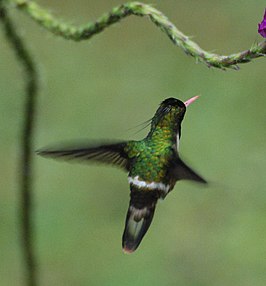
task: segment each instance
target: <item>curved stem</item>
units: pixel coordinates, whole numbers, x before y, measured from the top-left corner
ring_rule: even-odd
[[[20,203],[20,214],[19,216],[21,225],[22,245],[24,253],[24,260],[26,265],[27,283],[28,286],[37,286],[36,267],[36,256],[34,251],[33,238],[32,211],[32,174],[33,166],[32,168],[33,141],[35,117],[36,98],[38,86],[38,79],[34,61],[25,46],[21,38],[17,33],[15,28],[1,0],[0,2],[0,19],[3,23],[6,37],[23,67],[26,74],[27,81],[26,90],[26,100],[24,108],[24,120],[22,129],[21,147],[22,145],[20,167],[21,172],[20,183],[19,185],[21,189],[20,192],[21,196]]]
[[[156,9],[149,5],[143,3],[135,2],[126,3],[117,7],[112,9],[112,11],[102,16],[93,23],[89,23],[83,26],[79,27],[67,24],[59,20],[46,10],[41,7],[36,3],[29,0],[6,0],[22,10],[43,27],[56,35],[70,40],[79,41],[88,39],[113,24],[118,22],[124,18],[131,15],[142,16],[146,16],[168,36],[173,43],[183,49],[184,52],[194,57],[196,61],[203,62],[209,67],[214,67],[224,69],[229,68],[238,69],[237,64],[246,63],[256,58],[266,55],[266,41],[254,45],[249,49],[242,52],[236,53],[229,55],[220,55],[207,52],[180,31],[168,20],[166,16]]]

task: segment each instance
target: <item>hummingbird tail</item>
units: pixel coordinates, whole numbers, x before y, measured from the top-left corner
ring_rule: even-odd
[[[131,189],[131,198],[127,214],[123,236],[122,241],[123,251],[126,253],[132,253],[137,249],[143,238],[149,228],[153,218],[156,205],[158,198],[157,192],[151,191],[147,191],[137,190]]]

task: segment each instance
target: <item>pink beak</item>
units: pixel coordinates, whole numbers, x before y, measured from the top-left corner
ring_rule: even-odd
[[[195,96],[191,98],[184,102],[185,106],[187,107],[197,99],[198,99],[199,96]]]

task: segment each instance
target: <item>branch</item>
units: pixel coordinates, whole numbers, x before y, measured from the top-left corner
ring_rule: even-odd
[[[208,52],[204,50],[180,31],[169,21],[165,15],[151,6],[143,3],[136,2],[132,2],[124,4],[112,9],[112,11],[107,14],[105,14],[93,23],[88,23],[84,26],[78,27],[71,25],[57,19],[49,12],[30,0],[5,0],[23,11],[43,27],[56,35],[69,40],[80,41],[88,39],[113,24],[118,22],[124,18],[131,15],[140,16],[146,16],[167,35],[174,44],[183,49],[185,53],[190,55],[196,59],[196,61],[203,62],[209,67],[214,67],[222,69],[230,68],[239,69],[238,64],[250,62],[253,59],[264,56],[266,55],[266,41],[253,45],[250,49],[237,53],[229,55],[220,55]]]
[[[24,258],[26,266],[27,278],[27,285],[32,286],[37,285],[36,272],[36,259],[34,251],[33,242],[32,211],[32,167],[33,141],[35,117],[36,98],[38,86],[38,81],[35,64],[32,59],[21,38],[17,33],[15,28],[1,0],[0,3],[0,21],[2,21],[6,37],[11,46],[15,52],[18,59],[21,63],[26,74],[26,96],[27,94],[24,110],[24,118],[21,142],[22,148],[20,162],[21,167],[20,182],[19,186],[21,186],[20,195],[21,195],[20,202],[20,215],[19,215],[21,226],[22,243]]]

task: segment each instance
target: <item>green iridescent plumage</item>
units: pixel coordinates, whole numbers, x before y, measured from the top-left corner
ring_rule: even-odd
[[[167,183],[167,168],[169,162],[174,155],[176,148],[176,140],[180,135],[180,124],[185,113],[185,106],[178,106],[168,109],[167,100],[165,103],[160,106],[152,120],[151,125],[151,129],[146,138],[140,141],[130,141],[125,148],[126,152],[133,158],[135,158],[135,161],[130,171],[130,176],[139,176],[139,178],[147,182],[158,182]]]
[[[165,198],[168,193],[172,190],[176,182],[183,179],[191,180],[202,183],[207,183],[204,179],[198,175],[181,160],[178,153],[179,141],[181,134],[181,123],[184,117],[186,111],[186,107],[198,97],[194,97],[184,103],[178,99],[172,98],[167,99],[162,102],[151,121],[151,128],[146,138],[139,141],[131,141],[108,144],[102,144],[95,146],[78,146],[77,148],[49,149],[38,151],[38,154],[43,156],[84,161],[88,160],[110,164],[120,167],[128,172],[128,178],[130,186],[130,202],[126,219],[125,228],[123,236],[123,250],[128,253],[133,252],[137,248],[148,229],[152,221],[157,201],[160,198]]]

